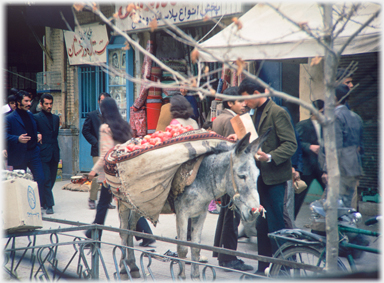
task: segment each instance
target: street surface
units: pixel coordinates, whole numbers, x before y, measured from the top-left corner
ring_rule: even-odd
[[[78,221],[82,223],[92,223],[94,219],[96,211],[88,209],[88,201],[89,193],[77,191],[63,190],[62,187],[70,182],[67,180],[56,182],[53,190],[55,201],[54,214],[50,215],[45,214],[43,209],[43,217],[48,217],[72,221]],[[175,239],[176,233],[176,224],[175,215],[160,215],[159,222],[155,228],[151,223],[150,225],[154,235]],[[206,221],[204,225],[201,244],[206,245],[213,245],[215,231],[218,215],[208,213]],[[171,280],[170,271],[170,262],[165,263],[154,259],[151,265],[152,271],[155,275],[156,280]],[[370,270],[379,266],[380,262],[378,255],[366,253],[356,262],[359,270]],[[153,250],[162,255],[169,250],[173,252],[177,251],[175,244],[159,241],[148,247],[144,248],[139,246],[139,242],[134,239],[135,248],[146,250]],[[307,203],[304,203],[295,224],[297,228],[305,229],[309,231],[310,217],[310,211]],[[239,239],[238,251],[245,252],[252,254],[257,254],[257,250],[256,237]],[[112,257],[112,246],[106,244],[102,244],[101,249],[110,276],[113,281],[114,264]],[[119,221],[117,209],[109,209],[107,215],[105,223],[106,226],[119,227]],[[216,269],[217,280],[226,280],[235,281],[239,280],[240,275],[233,272],[226,272]],[[104,231],[102,237],[103,242],[120,244],[120,238],[118,233],[110,231]],[[58,250],[59,259],[63,258],[65,264],[72,255],[74,251],[72,246],[60,246]],[[43,221],[44,229],[49,229],[69,227],[68,225],[45,221]],[[201,250],[201,255],[207,256],[209,264],[218,265],[217,259],[212,257],[212,251]],[[49,244],[49,236],[42,235],[37,237],[37,244]],[[257,267],[257,261],[244,258],[244,262],[253,266],[255,271]],[[29,270],[24,270],[20,267],[18,271],[19,275],[26,273],[22,278],[27,280]],[[59,235],[59,242],[71,241],[74,239],[68,237]],[[75,231],[68,234],[84,237],[84,231]],[[379,247],[378,241],[371,237],[371,247]],[[106,279],[102,268],[100,265],[100,279]],[[136,261],[139,267],[139,259],[140,253],[136,251]],[[187,279],[190,279],[189,271],[190,265],[187,265]],[[143,277],[139,278],[134,281],[144,281]],[[378,230],[377,225],[369,229]],[[200,266],[200,272],[204,268]],[[10,278],[6,274],[4,278]],[[118,260],[120,257],[120,253],[118,253]],[[367,218],[363,216],[363,221]],[[190,256],[190,250],[187,255]],[[114,199],[113,204],[116,204]],[[22,242],[22,239],[17,240]]]

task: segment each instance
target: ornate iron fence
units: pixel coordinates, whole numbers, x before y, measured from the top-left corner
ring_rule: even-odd
[[[240,258],[245,258],[267,262],[283,263],[288,266],[303,266],[303,264],[245,253],[241,252],[184,241],[122,229],[100,225],[83,223],[43,217],[43,220],[68,225],[72,227],[43,230],[36,230],[29,232],[3,235],[6,240],[4,251],[4,260],[3,267],[6,273],[7,279],[56,281],[62,279],[75,279],[112,280],[110,279],[121,280],[118,256],[125,258],[127,249],[135,249],[135,255],[141,269],[141,274],[146,282],[149,278],[153,280],[162,280],[167,279],[178,280],[182,266],[181,262],[185,262],[187,266],[192,263],[202,265],[201,278],[205,281],[243,279],[245,275],[259,277],[254,274],[230,269],[207,263],[196,262],[191,260],[178,258],[177,255],[158,254],[153,250],[145,250],[97,240],[99,231],[106,230],[118,233],[125,233],[144,238],[150,238],[159,241],[187,246],[236,256]],[[162,275],[153,270],[160,270],[153,265],[153,258],[169,266],[168,278],[163,275],[165,268],[161,267]],[[76,236],[75,232],[88,230],[92,229],[92,239]],[[100,244],[109,247],[106,252],[100,250]],[[319,270],[314,266],[305,266],[309,270]],[[42,240],[45,244],[37,244],[37,238]],[[233,272],[224,274],[223,270]],[[132,280],[128,272],[128,279]],[[125,265],[126,270],[130,269]]]

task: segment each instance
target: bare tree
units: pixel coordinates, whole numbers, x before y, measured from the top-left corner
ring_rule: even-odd
[[[245,70],[243,61],[240,57],[234,64],[219,58],[203,47],[194,39],[168,20],[161,18],[165,25],[164,31],[177,40],[194,48],[191,54],[191,60],[198,65],[198,75],[186,78],[166,65],[152,54],[146,51],[139,42],[134,40],[114,24],[114,18],[106,18],[94,2],[74,6],[78,10],[89,10],[96,14],[116,32],[126,39],[126,47],[133,46],[136,52],[140,52],[149,57],[163,69],[172,74],[175,81],[175,84],[164,84],[143,79],[137,79],[101,63],[96,63],[111,74],[123,77],[135,83],[144,84],[148,87],[168,88],[173,87],[180,87],[186,84],[188,89],[197,92],[201,99],[211,96],[223,99],[237,99],[237,97],[228,97],[216,92],[212,87],[212,82],[209,81],[209,76],[216,72],[221,72],[221,69],[211,71],[199,58],[199,52],[208,53],[227,68],[243,74],[257,81],[270,92],[258,95],[257,97],[275,96],[299,105],[314,113],[323,127],[325,152],[328,171],[328,193],[326,203],[326,227],[327,239],[326,270],[332,272],[337,270],[338,246],[337,200],[339,195],[339,187],[340,177],[335,138],[334,117],[335,99],[335,89],[342,79],[336,82],[336,73],[340,58],[346,48],[354,38],[377,18],[381,11],[380,8],[364,22],[360,26],[341,47],[336,50],[333,43],[340,35],[353,16],[360,8],[359,4],[344,5],[337,18],[333,19],[333,4],[319,4],[319,8],[322,10],[324,27],[321,31],[313,31],[304,23],[297,22],[281,12],[278,4],[267,4],[278,13],[311,37],[316,40],[318,44],[324,48],[324,57],[315,58],[314,63],[324,60],[325,110],[324,115],[319,112],[312,105],[290,95],[276,90],[256,76]],[[127,9],[133,19],[140,13],[140,8],[134,4],[128,4]],[[242,28],[242,23],[235,17],[234,21],[234,37],[239,36],[236,31]],[[347,69],[345,78],[356,69],[352,66]],[[155,19],[151,24],[152,31],[157,29],[158,24]],[[207,83],[200,84],[201,78],[207,78]],[[256,95],[250,95],[244,99],[252,99]],[[152,10],[151,6],[147,6],[148,10]]]

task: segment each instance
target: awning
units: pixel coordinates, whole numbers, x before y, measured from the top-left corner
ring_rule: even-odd
[[[324,55],[324,48],[312,37],[278,13],[267,4],[257,4],[239,19],[243,26],[241,30],[237,31],[237,26],[231,24],[213,37],[200,44],[215,56],[223,60],[234,61],[238,59],[249,60],[306,58]],[[322,10],[319,3],[276,3],[272,5],[296,22],[306,26],[317,36],[322,36],[323,26]],[[344,51],[342,55],[375,52],[380,51],[381,21],[380,15],[352,41]],[[362,2],[358,10],[341,32],[335,41],[334,46],[337,51],[350,37],[357,30],[375,13],[381,9],[380,4]],[[342,10],[343,4],[332,5],[334,10],[333,20],[337,19]],[[201,50],[200,58],[207,62],[219,61]],[[339,22],[335,30],[340,30],[345,22]],[[350,8],[352,4],[345,4]]]

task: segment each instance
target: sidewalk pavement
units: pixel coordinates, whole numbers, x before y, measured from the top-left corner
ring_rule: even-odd
[[[89,209],[88,204],[89,192],[71,191],[62,189],[64,185],[69,183],[69,180],[56,182],[53,191],[55,201],[54,214],[47,215],[43,209],[43,217],[74,221],[78,221],[84,223],[92,223],[94,219],[96,211]],[[175,239],[176,235],[176,220],[175,215],[167,214],[169,215],[160,215],[158,225],[155,227],[149,222],[154,235]],[[213,245],[216,226],[218,215],[208,213],[204,226],[202,235],[201,244],[206,245]],[[309,203],[304,203],[295,223],[295,227],[309,231],[310,217]],[[155,275],[156,280],[170,280],[169,262],[165,267],[161,261],[153,260],[151,266],[152,270]],[[146,250],[154,249],[157,253],[163,255],[168,249],[176,253],[176,245],[169,243],[158,241],[152,245],[146,248],[139,247],[139,242],[134,239],[135,248]],[[245,252],[252,254],[257,254],[257,237],[239,239],[238,251]],[[379,264],[378,255],[374,255],[366,253],[357,263],[358,267],[364,270],[364,266],[369,266],[370,270],[374,266]],[[112,246],[102,244],[101,249],[108,269],[113,270],[114,266],[112,255]],[[119,221],[117,209],[108,209],[105,225],[119,228]],[[104,231],[102,237],[103,242],[120,244],[120,238],[117,232]],[[220,270],[217,273],[217,279],[222,280],[238,280],[240,275],[233,272],[224,272]],[[43,229],[51,229],[69,226],[54,222],[43,221]],[[209,264],[218,265],[217,258],[213,258],[210,251],[202,250],[200,255],[207,256]],[[257,267],[257,262],[249,259],[244,259],[245,263],[254,266],[254,272]],[[64,247],[58,252],[62,252],[67,249],[68,256],[73,254],[73,248]],[[84,238],[84,231],[70,233]],[[140,253],[135,253],[138,266]],[[100,266],[100,277],[102,280],[104,275]],[[37,244],[45,244],[49,243],[47,237],[47,243],[39,243],[39,235]],[[378,247],[378,240],[372,245]],[[189,273],[186,272],[187,278],[190,278]],[[116,205],[115,200],[113,200],[112,204]],[[187,256],[190,257],[190,249]],[[118,253],[118,260],[121,254]],[[363,221],[367,218],[363,216]],[[201,273],[202,267],[199,268]]]

